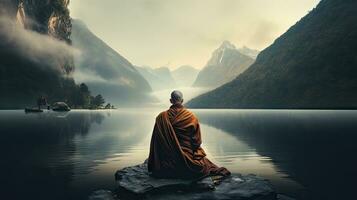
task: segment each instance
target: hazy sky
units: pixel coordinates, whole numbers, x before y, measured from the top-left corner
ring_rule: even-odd
[[[99,37],[135,65],[147,65],[155,67],[168,65],[172,68],[187,64],[191,65],[197,68],[202,68],[206,63],[214,50],[225,40],[229,40],[238,47],[245,45],[249,47],[261,50],[268,46],[279,36],[316,6],[319,0],[71,0],[70,9],[72,17],[80,19]]]

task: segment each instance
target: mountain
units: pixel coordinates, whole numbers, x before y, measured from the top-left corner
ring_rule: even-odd
[[[260,53],[255,63],[246,71],[231,82],[208,93],[202,95],[190,101],[187,105],[191,107],[210,108],[329,108],[334,109],[357,108],[357,61],[356,57],[357,45],[357,0],[321,0],[317,7],[293,26],[270,46]]]
[[[151,88],[148,83],[144,78],[130,62],[114,50],[90,31],[88,27],[82,22],[78,20],[72,20],[72,33],[71,37],[73,46],[82,52],[75,58],[76,70],[74,75],[75,79],[86,83],[91,89],[94,92],[102,94],[108,101],[117,105],[123,105],[141,103],[147,101],[148,95],[151,91]]]
[[[255,60],[260,52],[260,51],[253,49],[251,49],[245,46],[242,46],[244,47],[238,49],[239,52],[252,58]]]
[[[185,87],[192,86],[192,85],[197,77],[199,70],[193,67],[188,65],[184,65],[176,69],[171,72],[174,79],[175,79],[177,86],[181,87]]]
[[[173,88],[176,86],[176,82],[172,76],[171,72],[168,67],[163,67],[155,68],[147,67],[149,66],[139,67],[137,66],[136,68],[145,79],[147,80],[154,91],[160,90]]]
[[[34,105],[37,99],[40,95],[44,95],[48,97],[49,102],[66,100],[69,105],[73,104],[79,89],[71,76],[74,70],[74,66],[72,54],[75,50],[70,46],[71,22],[68,7],[68,1],[60,0],[45,1],[39,0],[24,0],[20,1],[10,0],[1,0],[0,5],[0,46],[0,108],[22,108],[25,106]]]
[[[199,73],[193,85],[195,87],[217,87],[223,85],[223,84],[233,80],[237,76],[241,73],[245,71],[255,60],[248,56],[241,53],[234,45],[227,41],[224,41],[220,47],[213,52],[212,56],[206,65]]]

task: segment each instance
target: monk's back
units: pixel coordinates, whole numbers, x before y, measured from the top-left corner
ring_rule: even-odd
[[[166,111],[170,122],[174,130],[176,136],[179,142],[181,149],[186,152],[192,154],[193,150],[197,150],[200,145],[201,141],[201,139],[198,120],[196,116],[190,111],[183,106],[179,105],[181,106],[171,106],[170,109]]]
[[[170,100],[173,105],[166,111],[159,114],[156,119],[150,145],[150,152],[148,162],[148,171],[152,173],[154,176],[166,178],[195,178],[210,175],[216,175],[227,176],[231,173],[227,169],[218,167],[207,159],[204,151],[200,146],[202,142],[200,128],[198,121],[194,114],[182,106],[183,99],[182,97],[182,93],[178,91],[171,92],[171,98]]]

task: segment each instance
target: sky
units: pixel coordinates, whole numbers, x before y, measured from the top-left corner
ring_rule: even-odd
[[[286,31],[316,6],[320,0],[72,0],[69,6],[72,18],[79,19],[85,22],[91,31],[135,65],[156,67],[167,66],[173,69],[183,65],[190,65],[199,69],[204,67],[213,52],[224,40],[228,40],[238,47],[246,46],[255,49],[262,50],[272,44],[274,40]]]

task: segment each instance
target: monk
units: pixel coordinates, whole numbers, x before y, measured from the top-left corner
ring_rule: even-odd
[[[225,168],[217,166],[208,159],[206,157],[206,153],[201,147],[202,140],[201,136],[200,127],[197,117],[183,106],[183,96],[181,92],[176,90],[172,92],[170,101],[172,104],[170,108],[166,111],[162,112],[157,116],[151,140],[149,157],[148,162],[148,170],[154,177],[163,178],[197,179],[209,176],[216,177],[216,179],[222,179],[230,175],[230,172]]]

